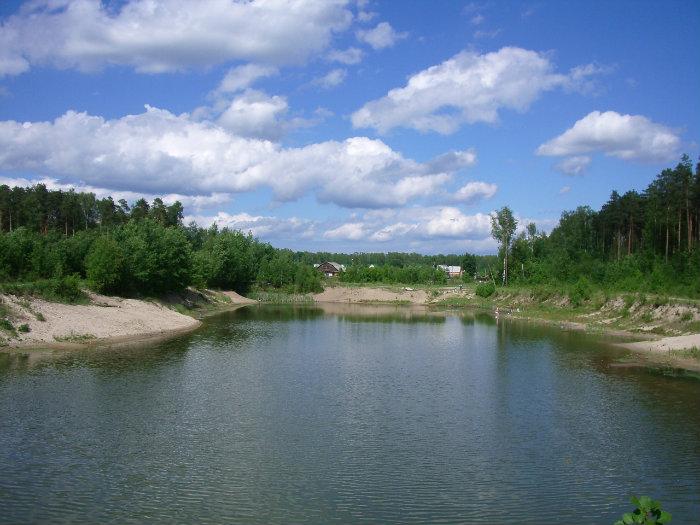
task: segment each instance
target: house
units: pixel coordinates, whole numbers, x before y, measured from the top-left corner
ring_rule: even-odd
[[[335,262],[331,262],[327,261],[319,264],[315,264],[314,266],[317,270],[321,272],[327,277],[333,277],[337,276],[340,272],[345,271],[345,266],[341,264]]]
[[[449,277],[461,277],[463,273],[461,266],[443,265],[437,265],[437,268],[444,271]]]

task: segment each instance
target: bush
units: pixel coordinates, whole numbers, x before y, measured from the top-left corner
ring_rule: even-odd
[[[30,330],[30,328],[28,324],[23,324],[18,327],[18,331],[24,333],[28,333]]]
[[[577,281],[573,287],[569,292],[569,299],[573,307],[579,307],[583,302],[590,300],[592,293],[591,285],[588,280],[584,277],[579,277],[578,281]]]
[[[63,277],[37,282],[36,287],[39,295],[47,299],[72,304],[85,302],[86,296],[81,287],[80,279],[76,274]]]
[[[90,287],[99,292],[116,292],[123,288],[122,282],[123,278],[124,260],[123,254],[119,246],[113,238],[105,236],[99,238],[94,242],[86,260],[86,272]]]
[[[487,298],[494,294],[496,290],[495,285],[491,282],[486,283],[481,283],[477,286],[475,291],[476,295],[480,297]]]

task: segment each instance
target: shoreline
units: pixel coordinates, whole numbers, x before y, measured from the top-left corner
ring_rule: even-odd
[[[29,328],[28,332],[17,331],[7,339],[7,332],[0,331],[0,352],[11,353],[70,351],[94,348],[115,348],[137,345],[165,340],[195,331],[203,325],[201,319],[227,311],[231,311],[256,302],[232,292],[216,292],[207,289],[203,292],[186,292],[182,297],[170,298],[163,302],[144,299],[122,298],[89,293],[90,303],[85,305],[74,305],[48,302],[41,299],[0,295],[0,303],[9,308],[15,325],[20,326],[26,324]]]
[[[4,295],[0,299],[14,309],[20,322],[28,321],[31,326],[29,334],[19,334],[5,346],[0,346],[0,352],[68,351],[93,348],[116,348],[164,340],[194,331],[202,326],[201,319],[248,305],[261,303],[230,291],[188,290],[182,296],[174,297],[163,303],[139,299],[129,299],[90,294],[91,305],[67,305]],[[603,323],[595,324],[590,322],[591,316],[603,311],[584,314],[566,310],[564,305],[555,305],[556,317],[549,311],[545,311],[542,303],[524,304],[507,295],[486,299],[478,298],[466,287],[465,291],[447,287],[432,289],[392,286],[336,286],[328,286],[323,292],[309,296],[318,304],[377,305],[460,310],[466,308],[496,313],[497,317],[557,326],[563,330],[585,331],[616,339],[607,343],[629,352],[630,359],[618,366],[668,367],[700,372],[700,361],[692,348],[700,349],[700,334],[696,333],[667,337],[647,332],[624,329]],[[90,322],[102,325],[102,330],[75,332],[72,325],[86,315],[91,312]],[[40,314],[47,318],[45,322],[32,319]],[[116,319],[115,312],[124,314],[125,319]],[[50,340],[45,329],[52,326],[55,330],[49,330]],[[65,335],[56,337],[56,331]],[[66,322],[71,328],[66,331]]]

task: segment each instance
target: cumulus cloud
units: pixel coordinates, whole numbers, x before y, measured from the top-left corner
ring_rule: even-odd
[[[326,238],[339,238],[351,240],[367,240],[377,242],[385,242],[401,240],[408,241],[424,241],[444,239],[483,240],[490,236],[490,216],[482,213],[466,215],[455,207],[412,207],[403,209],[385,210],[365,213],[360,221],[349,222],[326,232]]]
[[[306,239],[314,236],[316,226],[313,221],[296,217],[286,218],[280,218],[272,216],[256,216],[245,213],[232,214],[221,211],[213,215],[186,215],[183,221],[187,223],[193,221],[202,227],[208,227],[214,224],[221,228],[227,228],[247,232],[251,232],[254,236],[267,239],[287,239],[291,238]]]
[[[235,97],[217,119],[217,123],[227,130],[239,136],[272,139],[277,139],[286,130],[281,120],[289,108],[285,97],[277,96],[270,96],[262,92],[249,89],[239,96]]]
[[[354,47],[351,47],[345,50],[333,50],[328,53],[327,59],[332,62],[337,62],[348,65],[353,65],[361,62],[364,54],[362,50]]]
[[[343,83],[347,75],[347,71],[341,68],[337,68],[330,71],[325,75],[314,79],[311,83],[325,89],[329,89],[337,86]]]
[[[359,30],[355,33],[358,40],[367,44],[376,50],[394,46],[397,41],[407,37],[409,33],[403,32],[396,32],[390,24],[386,22],[382,22],[372,29],[366,30]]]
[[[275,67],[256,64],[247,64],[237,67],[231,68],[226,74],[215,91],[216,94],[233,93],[246,89],[259,79],[275,75],[278,73],[278,69]]]
[[[478,181],[472,181],[460,188],[453,196],[455,201],[467,204],[471,204],[484,199],[489,199],[494,196],[499,187],[495,184]]]
[[[584,173],[591,161],[591,158],[587,156],[573,156],[565,159],[555,165],[555,169],[560,172],[567,175],[581,175]]]
[[[654,161],[668,161],[677,157],[681,142],[678,133],[669,127],[656,123],[641,115],[620,114],[614,111],[593,111],[578,121],[562,134],[543,144],[537,150],[537,155],[558,156],[578,155],[587,153],[598,152],[625,160]]]
[[[592,68],[576,68],[567,74],[557,73],[546,54],[514,47],[505,47],[496,52],[481,54],[471,51],[463,51],[442,63],[428,68],[410,77],[406,86],[390,90],[384,97],[367,103],[352,115],[353,126],[357,128],[368,127],[383,133],[397,127],[406,127],[425,132],[434,131],[443,134],[454,133],[462,124],[479,122],[494,123],[498,121],[500,109],[510,109],[523,112],[544,92],[558,88],[573,89],[599,70]]]
[[[130,0],[119,8],[99,0],[37,0],[24,5],[18,13],[7,18],[0,27],[0,74],[13,75],[22,73],[37,65],[90,71],[109,65],[130,66],[141,72],[158,73],[208,67],[231,61],[246,61],[278,65],[303,63],[310,56],[327,48],[334,34],[348,28],[352,21],[352,13],[346,8],[347,0],[256,0],[248,1],[234,0]]]
[[[402,206],[410,201],[437,193],[452,176],[459,163],[420,163],[404,157],[381,141],[362,137],[355,137],[340,141],[328,141],[295,148],[285,148],[271,141],[243,136],[209,120],[198,120],[187,114],[176,115],[164,110],[148,106],[143,113],[110,120],[84,113],[70,111],[51,122],[0,121],[0,171],[30,171],[68,183],[80,182],[112,191],[128,191],[147,194],[175,193],[194,196],[244,192],[263,187],[270,188],[278,201],[295,200],[307,194],[315,194],[318,200],[346,207],[367,208]]]
[[[353,223],[347,223],[333,229],[326,231],[323,235],[324,238],[329,239],[358,240],[368,237],[365,229],[364,224],[355,222]]]

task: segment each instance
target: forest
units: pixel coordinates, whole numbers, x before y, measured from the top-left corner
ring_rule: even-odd
[[[141,199],[132,204],[109,197],[98,200],[94,194],[48,189],[42,183],[28,188],[0,186],[0,282],[5,290],[22,285],[43,291],[45,295],[63,297],[78,293],[82,282],[99,292],[127,295],[156,295],[181,290],[189,285],[230,289],[246,294],[253,288],[273,288],[299,294],[323,289],[321,278],[311,265],[328,260],[346,264],[347,270],[339,279],[344,282],[372,283],[445,284],[446,275],[434,267],[438,264],[462,265],[467,283],[479,274],[499,285],[538,285],[594,287],[623,291],[640,291],[700,298],[700,163],[694,167],[685,155],[674,168],[664,169],[643,192],[629,191],[621,195],[613,191],[608,201],[597,211],[586,205],[562,214],[559,224],[548,234],[537,230],[535,224],[518,225],[507,207],[494,214],[494,236],[500,244],[499,256],[466,254],[424,255],[413,253],[317,253],[277,249],[245,232],[183,224],[184,207],[178,202],[167,205],[158,197],[151,203]],[[507,222],[499,223],[505,210],[511,215]]]
[[[558,224],[549,234],[538,232],[534,224],[527,224],[521,232],[506,239],[496,233],[500,248],[496,271],[499,284],[504,282],[504,260],[508,265],[505,282],[509,283],[566,285],[581,283],[618,291],[636,291],[700,298],[700,162],[694,166],[685,154],[675,168],[663,169],[643,192],[629,191],[621,195],[615,190],[598,211],[586,205],[563,213]]]

